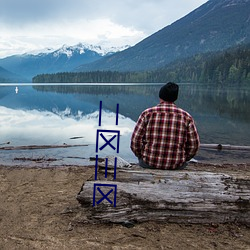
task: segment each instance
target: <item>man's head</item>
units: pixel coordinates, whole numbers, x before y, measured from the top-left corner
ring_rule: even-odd
[[[167,102],[173,102],[177,100],[178,96],[179,86],[176,84],[172,82],[169,82],[162,87],[161,88],[159,92],[159,98]]]

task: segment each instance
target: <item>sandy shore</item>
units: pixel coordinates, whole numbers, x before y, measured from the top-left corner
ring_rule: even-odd
[[[143,249],[232,249],[250,249],[250,229],[245,226],[232,224],[228,225],[185,225],[149,222],[135,225],[133,228],[127,228],[120,225],[98,225],[82,224],[78,219],[81,213],[81,208],[75,198],[84,181],[94,174],[94,167],[80,167],[42,168],[8,167],[0,166],[0,173],[0,250],[25,249]],[[189,167],[191,169],[224,172],[239,172],[245,175],[250,175],[250,164],[204,165],[197,165]]]

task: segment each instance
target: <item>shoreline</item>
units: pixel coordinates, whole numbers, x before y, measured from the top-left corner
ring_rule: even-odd
[[[0,150],[0,166],[8,166],[12,167],[17,166],[21,166],[25,167],[30,166],[50,167],[73,166],[83,166],[94,165],[92,158],[96,158],[94,154],[91,156],[90,152],[78,151],[64,151],[64,145],[61,149],[59,148],[42,149],[24,150]],[[194,160],[197,161],[197,165],[231,165],[229,164],[238,165],[250,165],[250,151],[236,151],[232,150],[224,151],[218,151],[214,149],[201,149],[198,153]],[[138,159],[134,158],[123,156],[121,155],[122,158],[132,164],[136,164]],[[106,155],[101,157],[107,157]]]
[[[230,250],[250,248],[250,228],[243,225],[231,224],[202,225],[198,224],[177,224],[148,222],[136,224],[131,229],[120,224],[85,224],[80,221],[84,215],[76,197],[83,183],[94,175],[94,165],[82,166],[66,166],[56,167],[24,166],[7,167],[0,165],[0,172],[0,249],[6,250],[13,249],[88,249],[188,249],[226,249]],[[234,164],[210,165],[196,163],[189,166],[187,170],[196,171],[210,171],[224,173],[235,172],[240,175],[250,176],[250,164]]]
[[[231,163],[225,162],[219,162],[215,163],[215,162],[210,163],[204,162],[189,162],[186,170],[199,171],[205,171],[203,170],[219,172],[223,170],[230,171],[247,171],[244,173],[250,172],[250,163],[246,162],[236,162],[232,161]],[[0,169],[4,168],[5,169],[18,169],[22,168],[27,169],[33,169],[31,168],[38,169],[57,169],[78,168],[83,168],[81,169],[90,168],[95,168],[94,160],[90,156],[89,163],[87,164],[80,165],[72,164],[68,164],[52,165],[46,164],[48,165],[39,165],[39,162],[34,161],[34,164],[28,164],[28,159],[25,165],[21,165],[17,163],[12,165],[4,165],[6,164],[0,162]],[[133,166],[135,166],[139,167],[136,163],[129,163]],[[161,170],[164,171],[169,171],[167,170]]]

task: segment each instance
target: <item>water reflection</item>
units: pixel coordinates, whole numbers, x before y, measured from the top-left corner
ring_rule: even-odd
[[[211,113],[234,118],[239,119],[243,121],[250,122],[250,116],[249,107],[250,103],[249,88],[225,87],[211,85],[189,84],[181,84],[180,89],[179,97],[177,104],[191,112]],[[93,102],[100,99],[104,99],[108,109],[113,110],[113,105],[110,105],[110,100],[118,99],[123,107],[121,111],[129,116],[133,119],[136,120],[141,112],[145,107],[149,107],[158,103],[158,94],[161,84],[155,85],[111,85],[81,86],[77,85],[71,86],[35,86],[34,88],[39,91],[46,92],[51,92],[69,94],[75,94],[77,99],[84,101],[90,96],[94,99]]]
[[[203,85],[184,85],[181,89],[180,97],[179,99],[180,105],[186,107],[193,112],[200,112],[208,114],[216,114],[219,116],[228,117],[242,121],[250,122],[250,116],[249,107],[250,103],[249,88],[225,87],[216,87],[212,85],[205,86]]]
[[[19,85],[17,95],[15,91],[16,86],[0,86],[0,143],[11,141],[11,145],[50,144],[57,144],[88,143],[89,147],[66,150],[32,151],[32,155],[47,154],[52,154],[62,159],[58,164],[65,164],[70,157],[72,165],[72,158],[87,158],[95,155],[95,139],[98,122],[99,101],[103,103],[104,114],[103,118],[105,126],[110,129],[115,127],[116,102],[120,105],[119,128],[122,134],[122,146],[120,156],[131,161],[136,160],[130,150],[129,145],[131,133],[138,117],[143,110],[158,103],[158,93],[161,85],[49,85],[24,86]],[[250,145],[250,133],[249,129],[250,119],[249,106],[250,108],[249,88],[226,88],[193,84],[181,84],[177,105],[188,111],[194,118],[198,128],[202,143],[217,143],[239,145]],[[203,161],[213,159],[223,161],[227,158],[230,162],[234,158],[243,162],[250,161],[249,152],[220,152],[200,150],[198,159]],[[6,160],[14,157],[17,152],[7,152],[0,151],[0,158]],[[71,137],[80,137],[72,143]],[[21,152],[21,154],[28,154],[28,152]]]

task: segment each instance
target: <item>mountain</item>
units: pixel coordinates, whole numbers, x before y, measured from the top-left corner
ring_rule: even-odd
[[[93,63],[83,65],[75,69],[75,71],[90,71],[101,70],[124,71],[135,71],[150,70],[162,67],[178,59],[186,58],[195,54],[222,50],[240,44],[248,43],[250,40],[250,0],[210,0],[189,14],[170,25],[157,32],[143,40],[134,46],[123,51],[101,59]]]
[[[229,84],[237,86],[242,85],[250,85],[250,43],[247,44],[234,46],[222,51],[210,52],[198,54],[184,59],[180,59],[156,70],[131,72],[105,71],[77,72],[68,72],[52,74],[44,74],[38,75],[31,80],[35,83],[70,83],[74,82],[81,83],[142,83],[164,83],[168,78],[175,82],[210,83],[218,83],[220,86]]]
[[[16,82],[25,81],[27,80],[22,77],[17,75],[7,70],[2,67],[0,67],[0,82],[3,83],[7,83]]]
[[[0,59],[0,66],[10,71],[14,72],[27,78],[31,79],[35,75],[43,73],[51,73],[72,71],[75,68],[83,64],[92,62],[97,60],[101,58],[127,48],[128,46],[118,48],[114,47],[108,48],[104,48],[100,46],[88,45],[80,43],[74,46],[69,46],[65,45],[58,49],[53,51],[49,49],[45,52],[38,52],[31,54],[14,55],[6,58]]]

